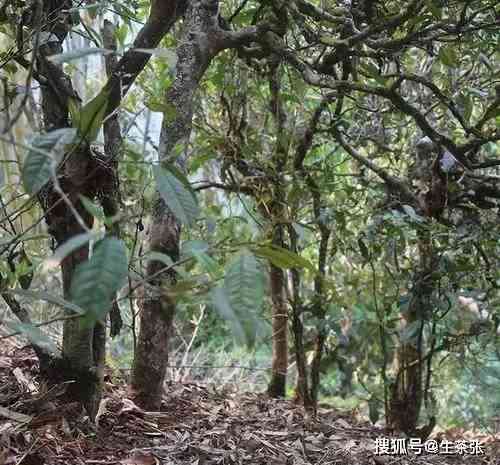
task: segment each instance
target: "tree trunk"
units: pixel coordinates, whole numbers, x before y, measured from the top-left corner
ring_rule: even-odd
[[[276,179],[272,186],[266,186],[269,190],[269,194],[272,199],[269,206],[263,205],[261,209],[264,216],[272,226],[272,243],[278,247],[285,247],[285,242],[283,238],[283,223],[287,214],[285,196],[283,186],[283,174],[288,159],[289,141],[286,125],[287,119],[282,97],[281,86],[281,57],[272,54],[268,60],[269,72],[270,107],[276,129],[276,142],[273,157]],[[270,282],[272,306],[272,372],[267,391],[271,397],[284,397],[286,393],[286,384],[288,364],[288,311],[285,299],[285,283],[283,270],[270,263]]]
[[[304,333],[302,317],[303,306],[300,297],[300,274],[298,269],[295,268],[290,270],[291,280],[292,296],[291,300],[292,312],[292,328],[297,375],[294,401],[301,404],[307,409],[311,409],[313,405],[308,386],[308,378],[307,367],[304,344]],[[290,248],[292,252],[298,254],[297,239],[297,233],[291,224],[288,229],[290,237]]]
[[[403,314],[402,319],[401,333],[403,337],[396,355],[396,379],[390,390],[389,411],[387,417],[391,428],[398,431],[402,431],[409,435],[414,434],[418,423],[422,402],[423,395],[422,382],[425,365],[422,359],[424,350],[423,339],[424,322],[429,318],[431,310],[431,304],[430,300],[435,287],[431,276],[433,265],[436,261],[436,257],[433,251],[431,238],[429,232],[422,232],[419,239],[419,270],[415,275],[408,310]],[[408,331],[415,335],[409,336]]]
[[[64,322],[62,362],[56,362],[57,368],[46,373],[50,378],[59,377],[76,381],[70,387],[70,395],[83,403],[91,418],[95,416],[100,400],[100,386],[97,367],[101,362],[94,359],[94,354],[102,355],[105,341],[101,327],[94,336],[94,326],[83,323],[82,319],[71,319]],[[49,56],[63,52],[62,44],[70,27],[70,19],[66,12],[71,6],[71,1],[52,2],[43,2],[43,10],[41,20],[42,30],[47,30],[59,40],[39,45],[37,63],[38,70],[48,81],[41,86],[42,105],[44,124],[46,131],[69,127],[67,100],[69,96],[76,97],[69,77],[64,74],[62,67],[50,61]],[[40,190],[39,199],[45,212],[49,231],[59,245],[85,230],[61,196],[51,183]],[[64,177],[59,180],[61,188],[87,227],[92,228],[93,219],[82,206],[79,198],[80,194],[89,195],[86,176],[92,168],[88,162],[89,155],[84,148],[69,156],[64,165]],[[69,291],[73,275],[77,266],[88,259],[88,246],[85,245],[65,258],[61,264],[64,298],[70,299]],[[55,378],[48,382],[57,382]]]
[[[314,219],[319,231],[320,237],[318,256],[317,274],[314,280],[314,284],[313,311],[318,323],[313,359],[311,366],[310,381],[310,399],[315,409],[317,404],[320,381],[320,373],[321,361],[328,332],[325,322],[326,312],[324,290],[324,281],[326,274],[326,263],[328,251],[328,246],[331,232],[323,217],[323,206],[321,196],[321,191],[314,180],[311,176],[307,176],[306,181],[313,197],[313,207]]]
[[[176,279],[174,270],[160,271],[165,267],[161,262],[151,261],[147,264],[146,275],[148,282],[144,287],[140,304],[140,329],[133,367],[131,384],[135,394],[135,401],[144,408],[151,410],[159,410],[160,406],[164,379],[168,360],[168,348],[169,334],[172,324],[175,311],[175,301],[165,293],[161,291],[162,287],[174,284]],[[174,262],[178,260],[179,252],[180,226],[176,219],[161,200],[157,199],[152,219],[149,243],[150,250],[167,254]]]
[[[284,397],[286,394],[286,377],[288,366],[288,316],[286,304],[284,297],[284,273],[282,269],[270,264],[270,281],[272,305],[272,373],[267,392],[272,397]]]
[[[192,1],[188,7],[185,17],[183,35],[177,50],[176,77],[166,96],[166,107],[173,110],[164,116],[160,138],[159,157],[161,163],[174,163],[180,170],[185,172],[189,138],[191,130],[194,97],[200,81],[211,60],[219,50],[209,39],[218,30],[216,2]],[[156,410],[160,408],[163,385],[168,359],[168,341],[176,306],[174,300],[163,291],[175,282],[175,274],[172,270],[161,272],[164,267],[162,263],[152,260],[147,264],[146,275],[147,283],[144,287],[144,297],[141,301],[140,328],[132,373],[131,385],[137,403],[146,409]],[[178,221],[163,200],[157,194],[150,227],[149,250],[169,255],[173,262],[178,260],[181,228]]]
[[[396,356],[396,378],[394,383],[390,388],[389,410],[386,415],[390,427],[410,435],[416,433],[423,398],[422,379],[423,381],[424,326],[432,314],[432,304],[431,299],[436,287],[432,274],[437,267],[439,259],[433,246],[431,232],[425,229],[418,231],[418,269],[414,277],[408,309],[402,316],[402,337]],[[429,140],[423,138],[416,144],[416,149],[418,168],[413,175],[420,181],[421,191],[418,196],[419,208],[422,214],[428,218],[439,218],[447,204],[447,176],[440,171],[440,159],[442,152]],[[431,417],[431,422],[426,429],[431,430],[435,419]]]

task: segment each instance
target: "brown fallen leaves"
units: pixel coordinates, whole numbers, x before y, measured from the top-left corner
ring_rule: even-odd
[[[419,456],[375,456],[375,438],[387,435],[384,430],[331,409],[320,408],[316,419],[309,418],[301,408],[286,400],[269,399],[265,395],[230,392],[221,388],[188,383],[167,385],[161,412],[145,412],[129,399],[124,385],[106,384],[105,397],[99,410],[97,425],[92,425],[76,405],[63,405],[59,402],[58,391],[33,392],[36,378],[35,358],[19,348],[0,354],[0,465],[104,465],[108,464],[127,465],[237,465],[241,464],[284,465],[296,465],[455,464],[500,465],[499,449],[500,437],[491,436],[482,438],[487,454],[481,457],[463,456],[446,456],[423,454]],[[455,439],[455,431],[450,433],[450,441]]]

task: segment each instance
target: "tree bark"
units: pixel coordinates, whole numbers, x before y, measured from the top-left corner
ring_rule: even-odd
[[[272,200],[269,206],[263,205],[261,211],[271,225],[272,231],[272,244],[278,247],[285,247],[285,242],[283,236],[283,223],[286,216],[286,204],[283,186],[283,173],[288,159],[289,141],[286,125],[287,118],[281,94],[281,58],[276,55],[271,55],[268,60],[269,68],[270,107],[276,129],[276,142],[273,156],[275,179],[273,185],[266,187]],[[284,271],[270,262],[270,282],[272,306],[272,372],[267,391],[271,397],[284,397],[286,393],[286,385],[288,365],[288,311],[284,294],[285,288]]]
[[[307,366],[305,354],[304,339],[304,332],[302,316],[303,308],[300,296],[300,274],[298,269],[295,268],[290,270],[292,289],[292,330],[297,371],[297,375],[294,401],[301,404],[307,409],[311,409],[313,405],[309,389]],[[297,233],[291,224],[288,229],[290,238],[290,248],[292,252],[298,254]]]
[[[104,151],[108,168],[113,171],[113,179],[117,180],[117,185],[113,186],[101,195],[101,203],[104,213],[107,218],[115,218],[119,211],[120,195],[118,169],[118,162],[121,156],[123,146],[123,142],[121,132],[121,128],[117,112],[113,112],[105,121],[103,125],[104,145]],[[105,19],[101,33],[104,47],[109,50],[116,51],[117,47],[116,40],[116,25]],[[119,306],[115,297],[109,314],[110,324],[110,335],[113,337],[119,334],[123,325]],[[105,56],[105,63],[106,73],[109,79],[113,75],[113,71],[117,66],[117,57],[113,54],[109,54]],[[107,233],[120,238],[120,226],[117,220],[110,225],[106,225]]]
[[[271,379],[268,386],[268,394],[272,397],[284,397],[286,394],[286,382],[288,366],[288,315],[287,308],[284,296],[284,271],[272,264],[270,266],[270,280],[272,307],[272,370]]]
[[[388,418],[390,428],[411,435],[416,432],[423,400],[423,391],[422,382],[425,365],[423,361],[424,345],[424,324],[429,319],[431,310],[431,298],[435,288],[432,278],[432,271],[436,262],[436,255],[433,249],[431,237],[427,230],[419,234],[419,269],[415,274],[408,310],[402,316],[401,334],[411,328],[418,327],[413,336],[409,337],[405,335],[398,348],[396,355],[396,379],[390,390],[390,396]]]
[[[63,53],[62,45],[70,28],[70,19],[66,11],[71,7],[71,1],[44,1],[41,22],[41,30],[50,34],[54,39],[49,42],[40,44],[36,58],[38,71],[47,79],[41,86],[42,105],[44,126],[47,131],[69,127],[67,100],[71,97],[78,98],[72,87],[71,80],[63,71],[62,67],[48,60],[51,55]],[[81,401],[92,418],[95,416],[100,399],[100,391],[94,356],[104,350],[94,345],[94,339],[102,344],[102,329],[94,336],[94,326],[83,323],[82,319],[70,319],[64,321],[62,361],[56,363],[60,372],[57,376],[75,381],[70,388],[70,395]],[[50,233],[59,246],[72,237],[86,231],[51,182],[50,183],[39,192],[39,199],[46,213],[46,219]],[[91,167],[86,149],[82,148],[67,157],[63,166],[64,176],[58,181],[68,200],[72,204],[88,229],[92,227],[93,219],[83,207],[79,199],[80,194],[91,195],[86,178]],[[64,298],[70,299],[69,291],[73,275],[77,266],[88,259],[88,246],[85,245],[65,258],[61,264]],[[57,374],[52,370],[49,376],[53,377]]]
[[[191,128],[195,93],[201,79],[214,56],[220,51],[215,41],[218,31],[218,2],[210,1],[194,1],[189,4],[185,15],[184,30],[180,44],[177,49],[176,77],[166,96],[166,106],[173,110],[164,116],[160,138],[159,157],[161,164],[174,163],[180,170],[185,172],[187,157],[187,149]],[[141,302],[140,329],[133,367],[131,384],[137,403],[145,409],[156,410],[160,408],[163,385],[168,359],[168,349],[169,335],[176,307],[175,302],[164,290],[175,283],[175,274],[172,270],[161,272],[164,267],[162,263],[152,260],[147,265],[143,298]],[[151,220],[149,243],[149,250],[167,254],[174,262],[178,260],[179,253],[181,225],[160,196],[157,193]]]
[[[326,271],[326,263],[328,248],[328,244],[331,232],[329,228],[325,225],[321,215],[320,193],[316,185],[312,185],[312,178],[309,182],[313,195],[314,203],[315,217],[320,233],[320,241],[318,254],[318,272],[314,282],[314,303],[313,301],[314,314],[319,322],[315,339],[315,345],[313,358],[311,366],[310,381],[310,399],[315,408],[317,404],[320,381],[320,374],[321,360],[323,356],[326,339],[328,334],[328,330],[325,324],[326,310],[325,305],[324,286],[324,282]]]
[[[418,268],[414,276],[408,310],[402,314],[401,332],[402,337],[396,355],[396,380],[390,388],[389,410],[386,415],[390,427],[398,431],[402,431],[409,435],[416,434],[423,397],[423,389],[422,385],[424,365],[423,361],[424,345],[424,325],[429,319],[432,313],[431,299],[436,287],[432,274],[437,267],[439,259],[433,246],[431,231],[425,230],[417,231],[418,237]],[[417,197],[419,210],[427,219],[437,218],[443,213],[447,200],[447,185],[446,178],[440,171],[439,164],[441,153],[435,156],[436,146],[424,138],[417,143],[416,150],[419,169],[412,175],[420,181],[421,191]],[[425,430],[432,429],[435,418],[431,418],[431,422]],[[411,333],[407,334],[409,329]]]

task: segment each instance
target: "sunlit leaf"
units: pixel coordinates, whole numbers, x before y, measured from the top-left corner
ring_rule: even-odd
[[[80,136],[85,139],[88,143],[92,143],[97,138],[100,129],[102,125],[108,103],[109,95],[109,90],[105,87],[99,94],[82,107],[80,111],[77,129]]]
[[[314,267],[308,260],[293,252],[284,248],[271,244],[269,245],[259,246],[254,249],[255,254],[260,257],[269,260],[274,265],[280,268],[286,269],[295,268],[306,268],[314,272]]]
[[[455,46],[442,46],[439,51],[439,58],[442,63],[449,67],[458,67],[459,61],[457,51]]]

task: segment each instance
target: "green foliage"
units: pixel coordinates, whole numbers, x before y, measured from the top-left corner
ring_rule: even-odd
[[[101,128],[108,104],[109,94],[109,90],[105,87],[91,100],[80,108],[80,107],[75,98],[69,98],[68,103],[69,109],[72,119],[73,125],[77,130],[79,136],[89,144],[95,141]]]
[[[82,247],[88,243],[92,240],[96,239],[100,235],[97,233],[90,232],[76,235],[71,238],[63,244],[57,248],[53,255],[47,258],[44,262],[44,267],[46,270],[53,269],[59,266],[64,259],[69,255]]]
[[[256,255],[260,257],[268,260],[277,267],[285,269],[296,268],[303,268],[314,272],[314,267],[307,259],[282,247],[270,244],[268,245],[261,245],[254,248],[253,250]]]
[[[24,186],[27,192],[31,194],[37,193],[51,178],[54,174],[56,168],[69,146],[75,141],[76,135],[76,130],[65,128],[59,129],[43,134],[36,135],[31,141],[23,166],[22,178]]]
[[[87,322],[92,322],[103,319],[109,310],[115,294],[122,286],[127,275],[128,268],[127,251],[122,241],[112,237],[105,237],[94,246],[91,258],[77,266],[71,284],[70,293],[72,301],[85,310]]]
[[[53,294],[42,291],[34,291],[18,289],[9,289],[8,293],[19,296],[23,297],[27,297],[33,301],[43,301],[49,303],[53,305],[61,308],[67,311],[67,313],[75,313],[83,315],[86,312],[83,308],[72,302],[70,302],[60,297]]]
[[[261,328],[257,317],[263,302],[264,288],[262,269],[254,255],[246,251],[241,251],[227,266],[223,284],[214,288],[211,294],[213,305],[222,317],[228,321],[237,339],[251,346],[255,343],[256,338]]]
[[[318,331],[326,336],[321,393],[347,405],[360,405],[373,421],[382,416],[384,389],[394,376],[395,354],[400,344],[413,343],[421,332],[425,358],[433,346],[431,387],[439,394],[439,406],[453,406],[438,413],[448,425],[477,422],[497,408],[493,388],[498,382],[498,366],[476,355],[486,354],[495,361],[496,323],[499,315],[498,166],[487,166],[498,159],[498,34],[494,27],[500,9],[492,2],[447,2],[432,0],[407,4],[390,0],[386,2],[361,2],[353,9],[315,1],[307,6],[281,2],[286,24],[268,2],[221,2],[221,11],[234,30],[260,24],[264,19],[283,29],[282,39],[260,36],[245,59],[235,50],[224,50],[211,62],[195,92],[194,114],[188,148],[178,143],[168,164],[156,165],[163,154],[155,145],[160,124],[176,124],[186,113],[164,99],[175,80],[180,34],[168,34],[156,49],[136,49],[152,57],[121,103],[119,114],[124,139],[118,166],[121,212],[113,219],[103,215],[103,192],[65,190],[77,208],[89,212],[100,226],[118,223],[122,242],[107,237],[98,241],[90,260],[79,265],[71,286],[71,303],[61,298],[55,271],[65,257],[101,237],[100,233],[75,234],[52,254],[41,218],[48,215],[40,207],[25,204],[25,191],[34,196],[54,175],[62,157],[78,143],[95,144],[108,106],[108,91],[95,88],[106,81],[103,70],[86,78],[86,86],[74,86],[83,95],[97,95],[83,106],[75,97],[67,99],[73,127],[35,136],[24,159],[5,141],[0,204],[2,289],[29,302],[37,321],[46,319],[37,303],[46,301],[43,311],[59,306],[67,312],[87,315],[88,322],[102,319],[126,275],[129,254],[131,287],[143,282],[148,261],[166,266],[165,275],[176,278],[160,289],[175,301],[181,335],[175,341],[183,348],[201,308],[214,308],[200,324],[201,340],[193,345],[213,361],[218,351],[249,357],[257,346],[269,360],[269,344],[255,344],[271,314],[266,264],[282,268],[287,279],[286,300],[302,308],[306,359],[311,360]],[[105,2],[72,8],[73,30],[97,47],[74,50],[50,57],[71,77],[79,76],[91,55],[103,53],[97,20],[109,5]],[[183,227],[179,261],[148,248],[149,219],[156,205],[155,191]],[[16,30],[9,17],[1,26],[0,66],[5,75],[4,104],[11,118],[23,96],[24,78],[12,56]],[[438,153],[462,154],[472,165],[464,170],[460,163],[445,174],[447,190],[443,215],[431,218],[424,207],[433,182],[431,169]],[[150,7],[147,1],[133,7],[116,1],[112,8],[121,18],[116,33],[120,55],[134,42],[135,21],[144,22]],[[402,329],[402,318],[409,316],[422,279],[421,267],[432,254],[432,268],[425,274],[433,286],[417,320]],[[134,327],[140,294],[136,293],[119,300],[127,326]],[[417,155],[416,143],[425,134],[434,136],[440,147],[426,158]],[[12,131],[20,144],[38,122],[22,116]],[[120,357],[130,362],[134,336],[125,330]],[[36,274],[29,294],[13,288],[30,271]],[[34,259],[32,266],[15,258],[21,244]],[[34,340],[45,343],[31,327],[18,326]],[[184,173],[172,166],[182,151]],[[469,365],[489,367],[486,371],[464,372]],[[463,297],[479,311],[463,309]],[[325,230],[331,235],[321,250]],[[282,53],[269,50],[287,44]],[[347,16],[354,28],[343,27]],[[21,173],[24,190],[16,185]],[[241,347],[234,349],[232,336]]]
[[[188,226],[193,224],[198,217],[200,212],[195,194],[191,189],[185,179],[179,179],[180,174],[172,169],[158,166],[153,166],[153,172],[156,184],[159,194],[176,217],[181,223]]]

